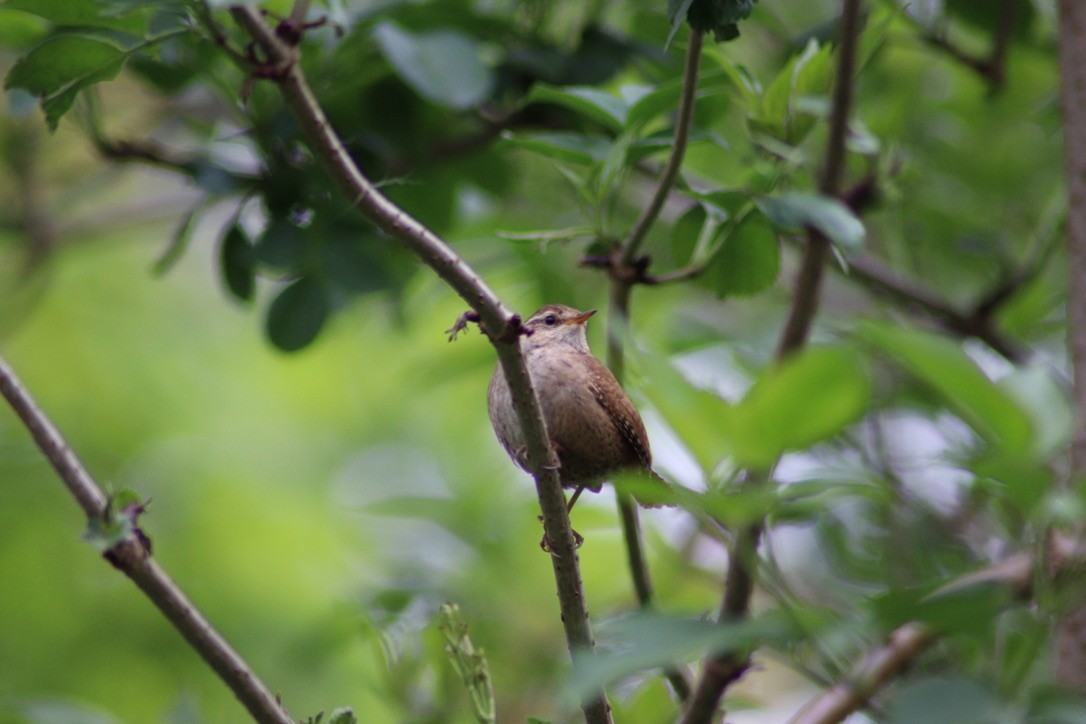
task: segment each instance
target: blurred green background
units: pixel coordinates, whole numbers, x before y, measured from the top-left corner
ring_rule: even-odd
[[[196,41],[167,49],[93,90],[96,110],[78,105],[52,135],[28,94],[10,91],[0,115],[0,349],[100,483],[152,500],[143,522],[162,564],[298,718],[349,704],[364,722],[465,722],[474,720],[434,625],[439,604],[456,601],[489,659],[501,721],[577,721],[577,706],[566,698],[568,659],[530,478],[509,463],[490,429],[484,404],[494,351],[474,329],[451,344],[445,334],[466,304],[399,251],[335,205],[321,171],[290,141],[297,135],[270,84],[259,84],[247,110],[235,103],[245,77]],[[605,129],[572,111],[527,100],[532,83],[588,84],[611,93],[632,82],[659,87],[677,79],[686,30],[665,54],[665,3],[440,2],[320,6],[346,33],[316,30],[304,54],[320,98],[363,166],[398,201],[441,233],[511,307],[525,315],[549,301],[606,309],[605,278],[578,261],[637,217],[661,154],[627,159],[616,188],[592,205],[568,178],[599,173],[603,159],[572,161],[516,143],[539,129],[606,137]],[[934,28],[981,56],[992,31],[974,12],[981,3],[929,3],[906,18],[893,2],[871,2],[862,45],[848,180],[877,179],[878,203],[867,212],[867,254],[964,308],[1032,259],[1037,273],[998,311],[997,328],[1034,348],[1057,377],[1062,371],[1065,258],[1045,245],[1061,215],[1062,173],[1051,2],[1027,2],[998,87],[927,42],[920,30]],[[982,444],[950,416],[960,410],[930,390],[881,370],[864,419],[816,449],[785,458],[783,477],[866,483],[887,494],[883,506],[836,498],[779,527],[774,549],[794,591],[841,617],[818,645],[771,651],[729,699],[729,722],[781,721],[883,632],[865,607],[873,596],[974,569],[986,561],[994,538],[1007,550],[1029,544],[1043,504],[1007,510],[1005,499],[974,501],[991,491],[966,458]],[[80,540],[86,521],[7,407],[0,411],[0,722],[229,722],[243,720],[243,709],[136,589]],[[736,40],[707,56],[686,172],[695,185],[744,195],[813,187],[821,159],[828,78],[799,92],[757,133],[758,104],[722,75],[739,67],[767,89],[814,40],[828,41],[839,3],[762,1]],[[710,419],[668,420],[645,402],[668,388],[650,373],[664,359],[734,400],[769,361],[788,305],[794,258],[786,243],[781,263],[772,253],[752,290],[722,270],[694,283],[635,291],[630,387],[646,414],[659,468],[693,488],[727,477],[730,463],[700,469],[680,435],[720,436]],[[493,103],[518,120],[477,146],[445,159],[429,144],[492,130],[478,114],[426,96],[380,48],[376,24],[387,16],[414,33],[450,28],[471,39],[494,78]],[[725,554],[679,510],[657,510],[642,517],[661,610],[691,616],[711,615],[718,605]],[[242,303],[223,283],[221,241],[235,220],[265,253],[266,227],[285,218],[312,249],[332,238],[359,243],[378,278],[344,279],[336,257],[259,260],[254,299]],[[583,497],[574,514],[590,611],[597,623],[635,609],[613,494]],[[1027,651],[1001,669],[989,638],[939,652],[1009,702],[1029,698],[1023,683],[1047,678],[1044,622],[1018,610],[1010,625]],[[331,312],[312,344],[293,354],[280,351],[267,339],[266,310],[298,276],[324,284]],[[815,340],[836,342],[863,317],[901,322],[910,315],[853,278],[832,276]],[[96,113],[107,138],[153,139],[231,172],[211,177],[103,159],[92,144]],[[908,471],[924,450],[941,476],[937,491],[855,454],[883,413],[916,426],[894,438]],[[675,713],[661,681],[648,676],[623,683],[613,698],[619,722],[668,722]],[[646,245],[659,271],[684,265],[692,245],[687,200],[670,204]],[[54,26],[12,6],[0,6],[0,68],[7,69]],[[201,203],[185,253],[165,274],[153,271],[195,203]],[[501,239],[497,234],[583,227],[590,231],[570,243]],[[994,376],[1007,365],[973,342],[965,348]],[[644,131],[668,137],[671,110],[664,106]],[[965,509],[989,537],[952,528]],[[290,216],[301,202],[319,210],[311,228]],[[755,607],[786,600],[783,575]],[[604,314],[589,324],[592,346],[603,352]],[[785,414],[808,415],[801,398]],[[921,672],[948,670],[940,658]],[[261,184],[246,176],[271,168]]]

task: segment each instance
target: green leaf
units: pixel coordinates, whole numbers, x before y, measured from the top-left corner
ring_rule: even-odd
[[[52,35],[13,64],[5,80],[4,89],[22,88],[39,97],[50,131],[55,131],[60,119],[71,107],[78,93],[93,84],[115,78],[123,67],[128,52],[116,44],[101,37],[71,33]]]
[[[146,32],[148,13],[134,4],[128,7],[105,8],[103,0],[6,0],[1,7],[5,10],[19,10],[42,18],[57,26],[75,27],[80,26],[109,28],[139,34]]]
[[[865,230],[863,224],[848,207],[836,199],[816,194],[799,192],[789,192],[778,195],[757,197],[756,203],[770,221],[781,230],[791,232],[801,231],[808,227],[814,228],[821,233],[846,255],[854,255],[860,253],[865,237]]]
[[[870,322],[858,327],[856,334],[860,339],[881,351],[940,395],[950,408],[990,444],[1009,454],[1020,454],[1029,451],[1032,439],[1032,426],[1030,420],[1013,397],[987,377],[965,353],[957,342],[929,332]]]
[[[254,257],[257,262],[274,269],[286,271],[298,271],[302,267],[306,252],[306,236],[304,230],[286,218],[278,217],[272,219],[256,242]]]
[[[988,724],[1007,724],[1024,721],[1021,714],[979,684],[967,679],[950,676],[943,676],[904,682],[891,701],[886,724],[914,724],[919,721],[928,724],[959,724],[967,722],[984,722]]]
[[[719,623],[646,612],[636,613],[607,623],[599,629],[601,654],[577,651],[574,658],[572,687],[580,700],[600,689],[641,671],[670,664],[700,655],[727,650],[744,651],[767,642],[783,644],[800,638],[801,629],[789,615],[774,611],[740,622]]]
[[[751,127],[787,144],[796,145],[802,142],[813,127],[816,115],[823,115],[824,104],[811,104],[811,99],[821,99],[829,92],[832,80],[831,45],[820,47],[813,38],[800,54],[793,57],[768,86],[761,98],[758,113],[749,117]]]
[[[182,218],[173,234],[167,247],[154,263],[152,267],[152,273],[156,276],[165,275],[180,260],[188,246],[198,215],[208,206],[208,197],[205,196],[195,203]]]
[[[575,163],[586,164],[602,161],[606,158],[611,146],[610,140],[604,136],[574,133],[570,132],[512,133],[503,133],[503,139],[511,144],[557,160]]]
[[[310,344],[318,336],[330,313],[330,304],[324,289],[317,281],[308,277],[303,277],[286,287],[273,301],[268,310],[266,321],[266,331],[271,342],[280,350],[291,352],[299,350]]]
[[[756,294],[766,289],[776,281],[780,271],[780,243],[774,230],[761,214],[750,214],[734,230],[727,234],[720,248],[702,276],[702,281],[715,291],[722,298],[731,295],[743,296]]]
[[[392,67],[401,78],[423,97],[434,102],[460,111],[477,106],[489,97],[494,85],[493,73],[482,61],[476,43],[463,34],[448,30],[414,34],[391,22],[386,21],[378,24],[373,31],[374,36]]]
[[[671,28],[666,42],[668,46],[683,20],[687,20],[694,29],[704,33],[712,32],[718,43],[739,37],[738,22],[749,16],[757,0],[669,0],[667,13]]]
[[[615,132],[620,131],[626,123],[628,107],[624,100],[608,93],[591,87],[571,87],[561,88],[540,84],[533,87],[528,96],[528,102],[551,103],[565,107],[598,123]]]
[[[863,415],[870,400],[871,382],[865,361],[858,351],[850,347],[811,347],[765,371],[734,410],[733,426],[728,429],[728,438],[733,446],[736,459],[742,464],[761,466],[771,465],[783,452],[808,447],[833,436]]]
[[[233,224],[224,235],[220,250],[220,265],[224,281],[229,292],[236,298],[242,301],[251,301],[255,290],[255,278],[253,246],[248,236],[238,224]]]

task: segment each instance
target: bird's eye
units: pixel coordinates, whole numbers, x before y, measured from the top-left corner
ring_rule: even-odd
[[[556,316],[553,314],[549,314],[544,317],[544,323],[548,326],[552,326],[556,324],[557,320]]]

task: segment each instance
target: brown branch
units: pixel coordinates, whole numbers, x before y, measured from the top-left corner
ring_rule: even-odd
[[[258,11],[249,6],[233,6],[230,14],[249,34],[268,59],[264,74],[277,84],[287,104],[299,122],[308,144],[344,193],[365,217],[417,256],[469,304],[480,317],[481,324],[498,353],[528,445],[528,460],[534,475],[551,556],[567,643],[571,652],[592,652],[594,646],[573,536],[558,473],[558,460],[549,443],[537,396],[528,374],[520,343],[520,318],[510,312],[488,286],[443,240],[384,196],[359,170],[325,116],[296,60],[296,49],[287,45],[265,24]],[[590,700],[582,703],[587,722],[594,724],[611,722],[610,707],[602,690]]]
[[[703,37],[701,32],[692,29],[685,54],[681,94],[675,122],[673,146],[652,198],[615,254],[611,255],[603,265],[608,269],[611,282],[607,331],[607,364],[620,384],[624,376],[624,360],[623,333],[629,322],[632,286],[643,280],[648,260],[638,258],[639,250],[673,188],[684,158],[693,118]],[[629,495],[620,493],[617,498],[629,568],[640,607],[646,610],[654,605],[651,577],[643,551],[637,505]],[[680,701],[686,701],[691,693],[687,672],[680,667],[667,667],[664,673]]]
[[[844,680],[809,703],[804,709],[791,719],[789,724],[829,724],[842,721],[847,716],[865,705],[869,698],[900,672],[936,640],[935,634],[928,626],[915,622],[910,622],[890,633],[885,644],[869,653]]]
[[[1006,81],[1006,62],[1020,12],[1022,0],[1001,0],[998,10],[998,15],[991,48],[987,56],[978,56],[964,50],[948,39],[945,35],[929,30],[922,30],[921,37],[927,44],[944,52],[954,60],[977,73],[988,82],[993,92],[1001,90]]]
[[[652,198],[623,242],[619,264],[623,267],[630,266],[636,258],[644,240],[659,214],[680,171],[689,137],[696,93],[698,72],[700,61],[703,33],[691,29],[684,66],[682,92],[676,120],[672,150]]]
[[[1004,292],[1013,292],[1020,288],[1020,283],[1016,283],[1013,289],[1007,289],[1007,285],[1001,285],[1000,299],[996,299],[994,292],[981,299],[973,312],[963,311],[923,285],[900,276],[877,260],[871,257],[861,257],[850,261],[848,270],[839,270],[849,278],[864,282],[875,291],[884,294],[902,304],[917,308],[934,319],[938,324],[947,330],[964,337],[975,337],[1012,362],[1021,362],[1029,357],[1029,349],[998,331],[994,324],[993,317],[1002,303],[1010,296]]]
[[[856,52],[861,23],[860,0],[844,0],[840,24],[838,59],[833,93],[827,149],[819,187],[822,194],[835,197],[840,195],[845,163],[845,143],[854,87]],[[825,261],[829,251],[829,241],[820,233],[810,228],[807,248],[797,279],[790,313],[778,345],[776,358],[779,363],[799,350],[806,344],[818,308]],[[747,617],[756,579],[758,549],[764,526],[763,520],[738,529],[731,551],[719,621],[729,623]],[[728,686],[742,675],[749,666],[749,655],[745,652],[731,650],[707,658],[688,709],[682,720],[682,724],[703,724],[711,721]],[[768,471],[752,473],[748,486],[768,484]]]
[[[177,586],[152,558],[141,534],[134,532],[108,547],[103,556],[135,583],[230,689],[257,721],[291,724],[292,719],[276,698],[257,677],[243,660],[191,603]],[[109,500],[56,428],[39,407],[5,360],[0,357],[0,393],[16,413],[50,464],[83,510],[88,520],[105,522],[109,514]]]
[[[1067,332],[1071,367],[1074,384],[1073,399],[1077,422],[1072,442],[1070,480],[1081,481],[1086,470],[1086,371],[1086,270],[1086,4],[1078,0],[1059,0],[1059,55],[1065,151],[1065,175],[1069,202],[1066,235],[1069,281],[1067,305]],[[1086,605],[1080,605],[1062,616],[1058,625],[1056,675],[1060,684],[1079,691],[1086,691]],[[1073,535],[1081,540],[1084,531],[1076,530]]]
[[[790,720],[788,724],[832,724],[841,721],[850,714],[864,707],[872,697],[937,640],[938,633],[920,622],[910,622],[890,633],[884,645],[868,653],[843,680],[813,699]],[[1028,599],[1033,580],[1034,556],[1027,554],[1018,554],[974,573],[959,578],[938,590],[933,595],[958,589],[991,583],[1007,586],[1017,600]]]

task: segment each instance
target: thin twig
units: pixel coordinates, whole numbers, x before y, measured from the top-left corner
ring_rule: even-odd
[[[144,544],[133,534],[105,550],[105,557],[137,585],[231,690],[257,721],[291,724],[292,718],[244,661],[200,613],[151,556]],[[0,392],[28,430],[39,448],[90,520],[102,521],[107,515],[109,500],[50,420],[43,412],[4,359],[0,357]]]
[[[685,55],[681,94],[675,123],[673,144],[669,158],[661,174],[653,197],[623,242],[621,247],[608,266],[611,282],[607,334],[607,358],[609,367],[621,384],[624,375],[624,332],[629,320],[632,285],[644,278],[645,264],[637,261],[638,252],[649,230],[656,220],[673,187],[682,165],[692,123],[702,44],[702,33],[692,29]],[[629,495],[620,494],[617,499],[630,572],[640,607],[651,608],[654,604],[651,576],[644,556],[637,505]],[[687,672],[680,667],[666,667],[664,673],[680,701],[686,701],[690,694],[690,684]]]
[[[497,351],[528,446],[528,461],[534,474],[559,597],[560,611],[570,652],[591,652],[594,646],[573,535],[558,472],[558,460],[549,443],[536,392],[530,380],[520,344],[520,319],[506,308],[484,281],[439,237],[384,196],[358,169],[319,105],[296,61],[295,49],[284,44],[265,23],[256,9],[246,6],[231,7],[233,19],[246,30],[268,58],[271,79],[275,81],[297,120],[310,146],[328,172],[363,215],[423,261],[479,314],[481,325]],[[593,724],[611,723],[610,707],[602,690],[582,705],[587,721]]]
[[[826,155],[820,181],[821,194],[835,197],[840,194],[845,162],[845,142],[854,87],[855,59],[860,27],[860,0],[844,0],[840,28],[840,40]],[[790,313],[778,345],[777,356],[778,363],[800,350],[807,342],[818,307],[825,260],[828,254],[829,240],[813,229],[808,231],[808,245],[797,280]],[[756,579],[758,548],[764,526],[762,520],[737,530],[731,551],[719,621],[730,623],[747,617]],[[749,665],[748,653],[731,650],[707,658],[688,709],[682,720],[683,724],[706,724],[711,721],[728,686],[742,675]],[[751,472],[749,485],[763,485],[769,482],[768,471]]]
[[[852,670],[846,678],[810,701],[790,720],[789,724],[832,724],[841,721],[850,714],[865,706],[874,695],[938,639],[938,633],[920,622],[910,622],[890,633],[884,645],[868,653]],[[1022,553],[1011,557],[968,575],[956,579],[933,594],[987,584],[998,584],[1006,587],[1017,601],[1029,598],[1033,581],[1034,555]]]
[[[903,278],[873,257],[860,257],[850,261],[848,270],[839,270],[849,278],[866,283],[872,290],[886,295],[899,303],[920,309],[949,331],[965,337],[975,337],[1012,362],[1023,362],[1029,355],[1029,349],[997,330],[993,322],[993,315],[998,306],[983,307],[983,299],[974,313],[964,312],[945,299],[919,283]]]
[[[866,704],[869,698],[928,647],[936,638],[932,630],[923,624],[910,622],[892,632],[888,637],[885,645],[870,652],[847,678],[811,702],[791,720],[789,724],[829,724],[838,722]]]
[[[675,126],[674,138],[671,153],[652,198],[623,242],[619,267],[627,267],[633,263],[647,234],[657,218],[680,171],[689,137],[695,99],[703,36],[699,31],[691,29],[685,59],[682,90]]]

